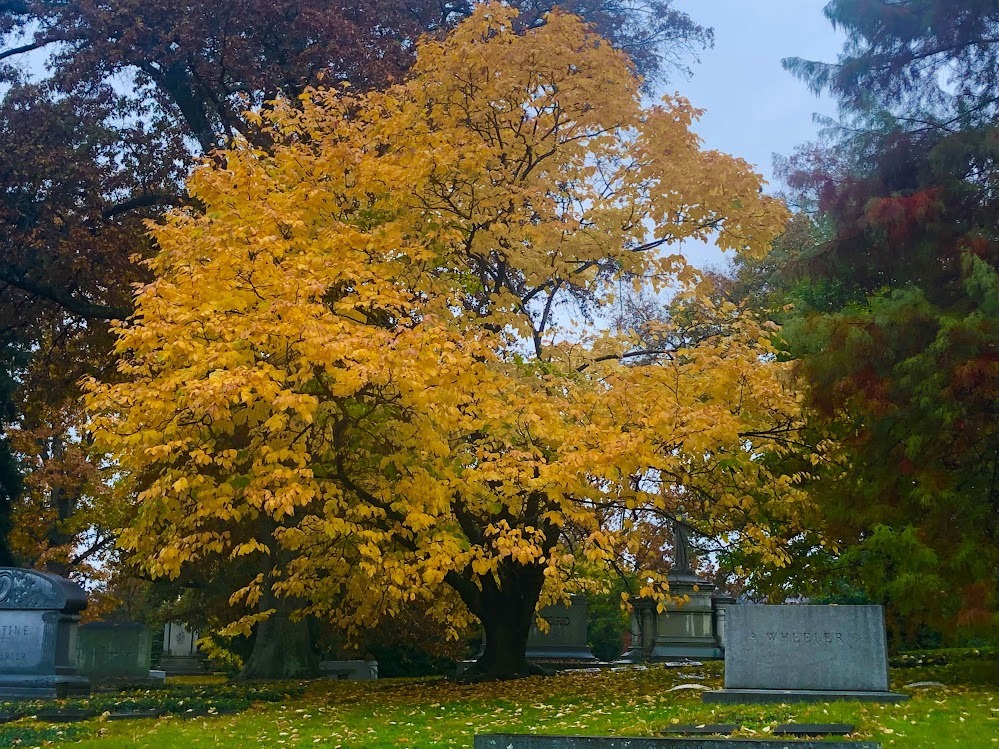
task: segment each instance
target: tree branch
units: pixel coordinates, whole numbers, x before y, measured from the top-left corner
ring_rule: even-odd
[[[642,356],[665,355],[676,353],[677,349],[673,348],[644,349],[619,354],[609,354],[601,356],[589,362],[583,364],[577,367],[577,372],[582,372],[590,366],[604,361],[617,360],[622,360]]]
[[[66,40],[66,38],[58,36],[54,36],[36,40],[36,41],[26,44],[19,47],[4,50],[0,50],[0,60],[39,49],[53,42]]]
[[[109,206],[102,211],[102,218],[107,219],[140,208],[159,206],[180,206],[194,204],[191,200],[182,195],[175,195],[163,193],[149,193],[139,195],[119,203]]]
[[[74,295],[70,292],[54,288],[46,284],[30,279],[24,271],[13,267],[0,265],[0,281],[40,298],[55,303],[67,311],[83,318],[109,320],[115,319],[124,320],[131,314],[132,308],[99,304]]]

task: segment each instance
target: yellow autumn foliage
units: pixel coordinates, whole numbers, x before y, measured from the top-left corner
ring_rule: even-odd
[[[246,583],[232,601],[256,601],[261,584],[301,601],[305,610],[359,626],[422,598],[441,616],[455,616],[439,590],[449,584],[483,623],[504,606],[524,608],[560,597],[612,561],[627,560],[642,537],[637,528],[683,510],[703,534],[726,535],[779,562],[783,553],[773,525],[793,529],[805,501],[794,482],[769,474],[765,454],[783,449],[767,435],[794,424],[798,403],[770,349],[768,331],[736,308],[711,309],[724,324],[708,341],[628,360],[636,340],[598,324],[621,281],[658,289],[697,280],[679,250],[681,240],[712,238],[721,248],[760,257],[786,221],[786,208],[761,193],[761,179],[741,160],[703,149],[690,128],[699,112],[678,96],[644,107],[630,62],[572,15],[555,13],[539,28],[515,32],[515,10],[485,3],[444,41],[423,41],[411,78],[385,91],[361,95],[334,89],[306,91],[298,102],[278,101],[257,118],[274,143],[265,151],[243,141],[194,173],[188,187],[205,210],[178,212],[152,231],[161,250],[149,263],[156,280],[138,290],[135,318],[117,328],[122,384],[92,384],[88,402],[97,445],[113,455],[119,502],[136,505],[120,542],[151,575],[177,577],[213,559],[247,566]]]

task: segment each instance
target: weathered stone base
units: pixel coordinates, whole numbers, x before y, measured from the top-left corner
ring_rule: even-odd
[[[587,647],[534,646],[526,649],[525,657],[528,661],[545,663],[550,662],[562,662],[581,665],[575,667],[599,664],[599,659],[594,656]]]
[[[202,663],[199,657],[195,655],[189,656],[167,656],[165,655],[160,658],[159,670],[164,671],[166,675],[195,675],[203,673]]]
[[[123,688],[135,687],[140,688],[157,688],[165,686],[166,674],[163,670],[150,670],[145,677],[129,676],[90,676],[92,692],[112,692],[119,691]]]
[[[657,644],[653,649],[648,659],[651,662],[675,661],[679,659],[698,660],[696,661],[724,659],[724,652],[713,642],[693,642],[684,644],[675,642],[670,644]]]
[[[473,749],[881,749],[880,743],[865,741],[783,740],[707,738],[598,737],[580,736],[549,736],[506,734],[475,735]]]
[[[0,699],[49,699],[73,697],[87,697],[90,693],[90,683],[88,679],[77,675],[29,676],[3,675],[0,679]]]
[[[892,692],[870,691],[793,690],[729,689],[702,692],[702,701],[706,703],[742,704],[750,703],[757,704],[791,702],[856,701],[897,703],[910,699],[907,695]]]
[[[374,660],[338,660],[336,661],[321,661],[318,665],[322,676],[336,680],[359,681],[378,679],[378,662]]]

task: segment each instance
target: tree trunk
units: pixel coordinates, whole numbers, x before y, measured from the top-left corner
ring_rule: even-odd
[[[297,621],[292,621],[291,612],[296,608],[294,600],[276,597],[268,583],[260,601],[260,610],[277,609],[272,615],[257,625],[252,652],[238,678],[243,680],[256,679],[294,679],[313,678],[319,675],[319,660],[314,648],[308,620],[304,618]]]
[[[512,679],[546,672],[541,668],[528,662],[525,657],[529,633],[535,619],[535,612],[544,581],[543,567],[522,565],[510,562],[501,565],[499,573],[499,586],[491,575],[480,579],[482,586],[481,590],[463,576],[453,575],[448,578],[472,613],[478,617],[484,627],[485,647],[475,665],[465,672],[468,677],[475,680]]]

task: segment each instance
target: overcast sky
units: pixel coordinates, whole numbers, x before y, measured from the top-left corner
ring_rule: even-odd
[[[702,53],[700,64],[693,65],[694,76],[688,81],[678,77],[665,88],[678,91],[698,107],[707,110],[696,129],[708,146],[748,160],[770,180],[773,153],[790,154],[796,145],[815,138],[818,128],[812,120],[813,113],[835,116],[835,105],[831,100],[816,98],[804,84],[782,69],[780,59],[794,56],[834,62],[844,37],[835,31],[821,11],[827,0],[676,0],[675,7],[690,14],[696,22],[715,28],[715,47]],[[722,253],[685,248],[696,264],[718,263]]]

